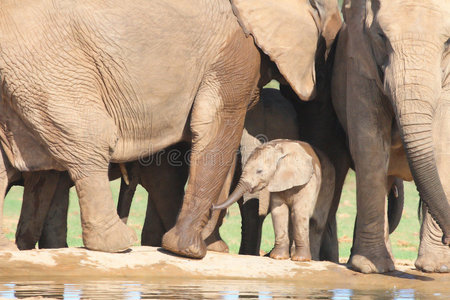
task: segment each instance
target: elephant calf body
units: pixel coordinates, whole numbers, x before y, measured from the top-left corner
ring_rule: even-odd
[[[272,216],[275,234],[275,246],[269,256],[276,259],[289,259],[290,246],[291,242],[295,242],[295,249],[291,254],[292,260],[302,261],[314,259],[319,260],[320,245],[328,214],[333,199],[335,175],[334,167],[325,155],[321,151],[316,151],[308,144],[304,142],[278,139],[265,143],[254,150],[243,167],[243,171],[237,187],[226,202],[215,208],[223,208],[238,200],[246,192],[270,193],[270,197],[264,199],[270,199],[270,209]],[[261,203],[264,197],[259,197]]]

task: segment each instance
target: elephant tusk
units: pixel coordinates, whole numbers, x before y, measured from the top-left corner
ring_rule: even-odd
[[[396,185],[394,185],[393,188],[393,190],[395,198],[398,198],[399,197],[399,193],[398,189]]]
[[[125,183],[129,186],[130,185],[129,180],[129,179],[126,167],[124,163],[119,163],[120,170]]]

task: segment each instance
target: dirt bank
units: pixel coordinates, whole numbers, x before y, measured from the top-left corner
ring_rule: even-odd
[[[364,289],[413,289],[449,293],[450,285],[450,274],[426,274],[415,270],[413,265],[399,264],[395,272],[384,274],[378,274],[364,275],[348,269],[345,265],[326,262],[309,262],[301,263],[288,260],[278,261],[265,257],[244,256],[209,252],[205,258],[201,260],[188,259],[172,255],[160,249],[151,247],[134,247],[130,252],[113,254],[91,251],[80,248],[75,248],[48,250],[37,250],[12,252],[8,251],[0,252],[0,279],[19,280],[25,278],[46,276],[51,277],[69,276],[72,278],[79,277],[84,279],[97,278],[136,279],[143,278],[147,280],[153,277],[158,278],[226,279],[281,280],[294,281],[307,287],[336,288],[342,287]]]

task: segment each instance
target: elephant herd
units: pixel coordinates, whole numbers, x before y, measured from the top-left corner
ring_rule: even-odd
[[[224,203],[238,183],[251,152],[262,143],[258,138],[304,140],[327,159],[334,173],[325,202],[319,196],[313,212],[308,215],[312,258],[338,261],[336,212],[348,168],[355,169],[357,189],[357,214],[349,267],[364,273],[388,272],[395,269],[388,236],[398,223],[402,207],[402,180],[414,180],[423,203],[417,268],[427,272],[450,272],[450,5],[445,1],[399,0],[345,0],[341,14],[337,0],[265,0],[93,1],[42,0],[22,3],[6,0],[0,4],[0,142],[0,219],[2,214],[4,196],[12,184],[24,184],[23,204],[16,235],[16,245],[21,249],[57,247],[66,247],[68,188],[75,186],[79,199],[83,243],[87,249],[109,252],[121,252],[137,242],[136,233],[125,224],[137,183],[143,185],[150,194],[141,241],[146,245],[158,245],[176,254],[193,258],[203,258],[207,250],[228,251],[218,232],[225,212],[211,209]],[[259,254],[262,221],[268,212],[268,191],[238,194],[243,223],[240,254]],[[176,164],[163,157],[158,165],[144,162],[169,149],[177,150]],[[114,205],[109,180],[121,177],[122,182],[118,207]],[[280,81],[280,90],[262,89],[272,78]],[[0,234],[0,249],[12,248],[11,242]]]

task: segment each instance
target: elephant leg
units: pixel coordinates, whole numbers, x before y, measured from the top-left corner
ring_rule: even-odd
[[[207,250],[212,251],[218,252],[227,253],[229,252],[229,248],[227,244],[223,240],[220,235],[219,229],[223,222],[223,220],[226,214],[226,210],[219,210],[221,211],[216,211],[211,214],[213,215],[208,223],[205,228],[209,226],[209,223],[214,223],[215,225],[212,231],[209,235],[209,236],[205,238],[205,242],[207,246]],[[217,217],[213,216],[217,213]]]
[[[16,243],[19,249],[22,250],[34,249],[41,236],[42,230],[53,199],[57,188],[59,176],[59,172],[53,171],[42,171],[40,172],[27,172],[23,173],[24,181],[24,191],[22,207],[20,216],[16,232]]]
[[[14,169],[11,166],[7,160],[6,156],[2,150],[0,156],[0,251],[5,250],[18,250],[17,246],[11,241],[7,239],[4,233],[3,228],[4,203],[5,195],[8,188],[9,182],[11,182],[13,177],[19,177],[19,173]]]
[[[259,208],[259,200],[255,198],[247,200],[244,204],[239,204],[242,222],[241,233],[241,242],[239,252],[239,254],[248,255],[253,255],[260,256],[260,249],[263,223],[266,216],[260,216],[258,212]]]
[[[141,237],[141,241],[142,245],[154,246],[161,247],[163,235],[175,225],[177,216],[181,208],[184,194],[184,190],[189,174],[188,155],[191,147],[189,143],[181,142],[154,155],[147,166],[140,165],[140,178],[142,186],[148,191],[149,197],[146,215]]]
[[[168,231],[165,229],[163,221],[158,213],[157,209],[154,202],[149,195],[148,201],[145,220],[143,228],[141,235],[141,245],[146,246],[160,247],[161,245],[163,235]],[[176,221],[176,215],[172,221],[174,225]],[[181,208],[181,202],[179,206]],[[167,221],[167,215],[166,217],[166,223]]]
[[[69,200],[69,190],[73,183],[72,182],[67,172],[58,172],[59,174],[58,183],[53,197],[50,206],[39,241],[39,248],[43,249],[48,248],[61,248],[68,247],[67,242],[67,219]]]
[[[207,250],[218,252],[228,253],[229,249],[227,245],[223,240],[220,235],[219,229],[223,222],[223,220],[226,214],[226,210],[221,210],[219,211],[213,211],[210,219],[206,225],[202,233],[202,236],[207,246]],[[234,160],[231,167],[229,171],[218,200],[217,203],[222,203],[228,198],[231,184],[234,178],[235,173],[237,156],[235,156]]]
[[[331,204],[330,210],[328,214],[327,221],[322,236],[319,255],[319,260],[325,260],[334,262],[339,263],[339,250],[337,230],[336,214],[339,205],[343,187],[348,170],[350,165],[348,161],[343,162],[338,162],[334,164],[335,170],[335,181],[333,197]],[[314,254],[313,257],[314,260]]]
[[[443,232],[431,216],[425,204],[423,204],[423,216],[420,233],[420,242],[418,256],[415,265],[418,269],[427,272],[450,272],[450,247],[443,245],[442,240]],[[442,104],[438,109],[436,113],[436,121],[433,127],[433,141],[435,145],[435,150],[436,160],[439,176],[446,195],[447,201],[450,201],[450,119],[450,91],[446,90],[445,99]]]
[[[238,114],[235,118],[237,124],[232,120],[217,119],[211,121],[217,124],[218,129],[217,136],[211,140],[204,146],[200,143],[203,139],[197,142],[194,142],[191,157],[191,165],[188,183],[183,202],[182,208],[177,220],[175,227],[170,230],[164,235],[162,243],[163,247],[168,250],[181,255],[196,258],[202,258],[206,253],[206,245],[202,236],[202,232],[209,219],[209,215],[211,204],[218,199],[235,154],[233,150],[237,148],[239,142],[240,134],[243,124],[243,117]],[[207,132],[201,132],[200,136],[210,139],[209,132],[209,128]],[[195,128],[196,124],[190,125]],[[193,124],[195,118],[191,121]],[[199,128],[204,130],[207,128]]]
[[[309,217],[305,209],[305,205],[307,206],[309,204],[296,205],[295,202],[291,209],[291,214],[290,214],[292,225],[292,231],[293,239],[295,243],[295,249],[293,253],[291,253],[291,259],[295,261],[310,261],[311,259],[310,243],[309,236],[310,238]],[[303,199],[309,201],[312,199]]]
[[[121,177],[121,182],[117,210],[120,219],[126,224],[128,219],[131,206],[132,202],[137,186],[139,182],[139,167],[138,162],[133,162],[131,163],[127,163],[125,166],[128,176],[128,185],[125,181],[124,176]]]
[[[336,223],[331,223],[330,221],[335,220],[335,214],[331,219],[329,216],[336,193],[335,184],[335,169],[329,159],[320,151],[316,150],[320,160],[321,166],[321,180],[315,179],[319,186],[313,187],[319,190],[314,207],[310,204],[314,197],[314,192],[308,192],[309,186],[313,183],[312,179],[299,193],[306,193],[296,201],[303,201],[307,200],[308,202],[304,203],[302,207],[311,207],[310,210],[311,214],[308,221],[309,229],[309,245],[310,255],[313,260],[319,260],[321,251],[329,253],[336,251],[333,247],[338,245],[334,245],[330,239],[328,244],[324,242],[325,238],[325,233],[328,226],[332,225],[336,226]],[[331,257],[338,260],[338,252],[334,252],[337,257]],[[327,236],[330,237],[334,237],[334,233]],[[298,205],[294,204],[296,210]],[[301,216],[298,212],[297,216]],[[303,215],[307,214],[303,211]],[[322,244],[324,247],[321,249]]]
[[[105,108],[105,104],[100,95],[85,89],[79,89],[73,90],[69,87],[55,86],[56,91],[45,98],[47,106],[45,110],[37,109],[27,109],[27,113],[19,112],[27,117],[30,131],[36,135],[53,160],[68,172],[75,185],[79,199],[83,240],[84,244],[88,249],[109,252],[116,252],[124,250],[131,246],[137,239],[135,232],[126,226],[118,217],[110,188],[108,174],[108,167],[113,153],[119,140],[118,125]],[[37,120],[48,120],[42,122]],[[60,105],[64,102],[64,107]]]
[[[283,199],[279,199],[278,195],[272,192],[271,197],[271,213],[275,236],[275,244],[273,248],[270,253],[270,257],[276,259],[288,259],[290,256],[290,248],[289,225],[289,221],[290,217],[289,213],[289,209]]]
[[[378,93],[378,89],[372,82],[354,78],[359,85],[357,91],[352,90],[348,101],[357,99],[359,100],[347,103],[347,108],[348,120],[348,131],[351,154],[355,164],[357,191],[357,217],[353,245],[349,262],[351,268],[364,273],[381,273],[395,270],[392,256],[387,247],[389,237],[386,212],[387,178],[391,141],[391,129],[393,116],[385,110],[375,105],[390,105]]]
[[[249,103],[258,96],[259,67],[261,59],[258,50],[246,39],[239,45],[234,43],[228,47],[213,68],[212,73],[206,73],[204,81],[200,87],[193,105],[190,124],[192,135],[192,148],[190,173],[181,211],[178,217],[175,227],[165,234],[163,238],[163,248],[178,254],[194,258],[203,258],[206,253],[206,245],[202,238],[202,231],[208,220],[211,206],[219,197],[236,154],[243,130],[245,114]],[[232,78],[239,78],[239,82],[246,82],[237,86]]]
[[[81,220],[83,232],[83,243],[87,249],[109,252],[119,252],[125,250],[137,241],[136,233],[121,221],[117,214],[111,192],[108,178],[107,167],[105,167],[104,172],[90,175],[75,180],[75,185],[79,199],[81,215]]]

